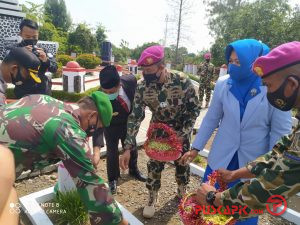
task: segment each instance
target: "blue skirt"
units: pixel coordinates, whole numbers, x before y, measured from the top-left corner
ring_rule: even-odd
[[[237,152],[236,152],[233,157],[227,168],[227,170],[234,170],[239,169],[238,155]],[[254,217],[245,220],[239,221],[235,224],[237,225],[257,225],[258,221],[258,217]],[[203,180],[203,182],[206,182],[207,180],[208,175],[210,175],[213,171],[209,165],[207,165],[204,175]],[[228,184],[228,187],[231,187],[240,182],[240,180],[236,180]],[[219,184],[217,183],[216,182],[215,188],[219,189]]]

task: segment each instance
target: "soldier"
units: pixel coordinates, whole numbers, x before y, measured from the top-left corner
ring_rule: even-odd
[[[202,107],[202,103],[204,95],[205,92],[206,97],[205,102],[206,100],[206,104],[205,106],[207,109],[210,100],[212,87],[212,82],[214,79],[214,65],[210,62],[211,58],[211,53],[205,53],[204,56],[205,62],[201,63],[198,70],[199,80],[199,106]]]
[[[107,95],[98,91],[93,93],[89,97],[85,97],[76,104],[67,104],[45,95],[31,95],[23,98],[14,103],[5,105],[0,108],[0,130],[1,134],[0,139],[1,144],[9,148],[14,155],[16,167],[16,177],[24,170],[32,169],[30,170],[40,169],[58,160],[62,160],[66,169],[67,169],[76,185],[79,194],[90,215],[91,224],[128,224],[122,217],[121,212],[110,194],[108,186],[97,174],[92,163],[93,156],[89,147],[87,137],[92,135],[97,128],[105,127],[109,126],[112,116],[112,107]],[[1,71],[4,78],[7,82],[14,80],[18,82],[24,81],[29,75],[27,70],[5,58],[1,66]],[[7,57],[9,57],[18,50],[12,50]],[[23,57],[23,65],[28,64]],[[25,52],[31,53],[25,49]]]
[[[228,206],[248,207],[245,213],[241,215],[237,212],[234,216],[235,218],[252,216],[247,214],[252,209],[265,209],[268,201],[269,197],[275,194],[280,195],[287,199],[294,195],[300,191],[300,181],[299,177],[300,171],[300,125],[299,123],[291,135],[283,137],[275,146],[273,150],[251,162],[244,167],[235,171],[220,170],[221,178],[227,182],[242,178],[255,178],[245,183],[240,182],[231,188],[223,192],[216,192],[215,188],[203,183],[197,193],[199,203],[205,205],[209,204]],[[300,109],[300,42],[295,42],[297,41],[284,44],[274,49],[268,54],[259,58],[254,62],[253,71],[262,78],[268,89],[267,97],[270,103],[275,107],[283,111],[287,111],[293,108]],[[298,112],[297,118],[300,119]]]
[[[144,50],[137,64],[142,67],[144,79],[138,84],[133,104],[133,111],[129,117],[127,125],[128,129],[125,141],[125,151],[120,158],[120,165],[123,170],[127,169],[131,150],[135,150],[136,144],[136,136],[140,126],[145,116],[145,111],[146,105],[151,110],[152,114],[151,122],[159,122],[167,124],[174,129],[182,140],[183,146],[183,153],[189,155],[190,139],[191,134],[195,121],[199,114],[198,99],[194,88],[190,80],[183,75],[168,72],[165,67],[164,58],[164,49],[160,46],[152,46]],[[143,216],[147,218],[153,217],[155,210],[155,205],[158,195],[158,191],[161,185],[161,173],[164,168],[164,162],[157,161],[150,159],[147,164],[148,172],[148,178],[146,182],[146,186],[149,191],[149,201],[143,211]],[[176,169],[175,175],[178,186],[178,196],[180,197],[185,194],[186,186],[189,182],[189,165],[181,165],[181,159],[174,162]]]
[[[90,215],[91,224],[126,224],[116,203],[112,197],[108,186],[101,177],[97,175],[92,162],[93,156],[89,147],[87,137],[92,135],[97,128],[108,127],[112,117],[112,107],[107,95],[100,91],[96,91],[89,96],[83,98],[76,104],[67,104],[45,95],[31,95],[23,98],[12,104],[7,104],[0,109],[1,122],[0,123],[0,142],[11,150],[14,155],[16,166],[16,171],[17,177],[24,170],[32,169],[30,170],[40,169],[60,159],[72,177],[81,198]]]
[[[103,132],[105,137],[107,148],[107,172],[110,190],[114,195],[117,191],[117,181],[120,176],[119,159],[119,153],[118,149],[119,141],[124,145],[124,141],[127,133],[127,123],[128,117],[132,109],[132,105],[134,97],[137,81],[134,75],[125,75],[120,77],[118,72],[115,66],[106,66],[100,73],[99,75],[101,90],[109,96],[113,109],[113,116],[109,127],[95,131],[94,139],[103,139]],[[131,151],[131,156],[129,164],[129,174],[138,180],[145,183],[146,179],[139,170],[137,165],[138,153],[137,151]],[[101,146],[101,141],[95,141],[96,146]]]

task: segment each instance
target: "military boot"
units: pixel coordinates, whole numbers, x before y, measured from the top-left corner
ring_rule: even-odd
[[[186,192],[186,185],[182,184],[180,185],[178,185],[177,192],[177,197],[181,199],[182,198],[185,196]]]
[[[145,207],[144,206],[143,215],[146,218],[152,218],[154,216],[155,210],[155,205],[158,201],[158,192],[156,191],[149,191],[149,201]]]

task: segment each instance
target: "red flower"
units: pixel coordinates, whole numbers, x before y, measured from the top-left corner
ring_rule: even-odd
[[[205,220],[202,215],[201,213],[196,214],[195,208],[198,204],[195,197],[196,193],[190,193],[185,196],[181,201],[179,205],[179,214],[183,223],[186,225],[217,225]],[[221,187],[217,190],[220,191],[225,190],[227,187],[226,183],[221,182],[219,178],[219,175],[217,171],[212,172],[208,177],[208,184],[214,186],[217,181]],[[236,221],[236,220],[232,218],[226,225],[234,225]]]
[[[151,158],[160,161],[172,161],[176,160],[181,157],[182,149],[182,144],[178,137],[176,133],[172,128],[165,124],[161,123],[152,123],[149,127],[149,128],[147,132],[147,140],[144,145],[144,150],[145,148],[146,154]],[[153,134],[160,130],[164,133],[166,137],[157,137]],[[159,149],[158,145],[160,144],[163,145],[168,146],[168,150]],[[157,148],[149,144],[153,143],[153,142],[157,143]]]

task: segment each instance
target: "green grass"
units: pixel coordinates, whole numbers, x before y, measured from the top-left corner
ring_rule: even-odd
[[[62,211],[65,213],[61,213],[56,219],[56,223],[54,224],[61,225],[65,224],[74,225],[86,225],[90,224],[89,221],[89,217],[87,211],[84,206],[78,193],[75,189],[74,191],[70,191],[65,193],[61,192],[58,192],[54,200],[54,202],[58,207],[57,209]]]
[[[206,158],[203,157],[199,155],[197,155],[195,159],[192,161],[201,167],[204,168],[206,168],[207,164],[207,162]]]

